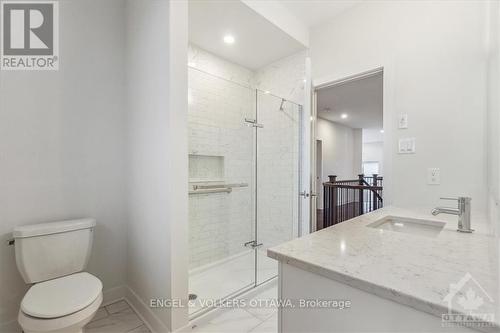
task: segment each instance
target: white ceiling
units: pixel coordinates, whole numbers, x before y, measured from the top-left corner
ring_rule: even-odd
[[[350,81],[337,85],[319,90],[317,98],[318,117],[339,123],[352,128],[371,128],[382,129],[383,125],[383,74],[381,73],[361,79]],[[349,116],[345,119],[340,116],[344,113]]]
[[[306,25],[310,27],[324,23],[336,16],[347,9],[361,2],[361,0],[281,0],[278,2],[286,8],[295,16]]]
[[[255,70],[303,49],[303,45],[288,35],[244,4],[239,1],[219,1],[189,0],[189,40],[200,47],[221,57],[250,69]],[[235,43],[231,45],[223,43],[223,36],[229,33],[235,37]]]

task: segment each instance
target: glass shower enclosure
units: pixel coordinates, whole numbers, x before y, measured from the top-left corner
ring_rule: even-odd
[[[215,305],[269,280],[277,276],[277,262],[266,256],[266,249],[296,237],[298,233],[299,218],[300,154],[300,133],[302,114],[301,106],[277,96],[209,74],[195,68],[189,68],[188,122],[189,126],[189,273],[190,315],[195,316],[203,313]]]

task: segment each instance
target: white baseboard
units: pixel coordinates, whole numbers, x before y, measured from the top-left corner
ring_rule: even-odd
[[[150,330],[151,332],[156,333],[166,333],[171,331],[167,328],[164,324],[156,315],[148,305],[144,303],[142,299],[129,287],[126,287],[126,293],[125,298],[130,305]]]
[[[126,291],[127,287],[124,285],[120,286],[119,286],[108,289],[103,291],[103,301],[101,306],[105,306],[113,303],[120,300],[124,299],[126,296]]]

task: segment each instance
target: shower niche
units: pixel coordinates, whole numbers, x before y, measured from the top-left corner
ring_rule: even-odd
[[[193,154],[189,154],[189,183],[200,183],[223,182],[224,180],[224,156],[203,155]]]

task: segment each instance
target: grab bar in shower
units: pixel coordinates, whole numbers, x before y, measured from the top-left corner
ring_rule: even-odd
[[[233,189],[233,188],[237,188],[248,187],[248,183],[236,183],[234,184],[229,184],[207,185],[193,185],[193,190],[189,190],[189,194],[198,194],[219,193],[231,193]]]
[[[248,187],[248,184],[246,183],[235,183],[233,184],[224,184],[204,185],[193,185],[193,189],[195,190],[202,189],[210,189],[229,188],[244,187]]]
[[[199,189],[191,190],[189,191],[189,195],[194,194],[200,194],[219,193],[230,193],[232,192],[232,188],[228,187],[218,187],[220,188],[206,189]]]

